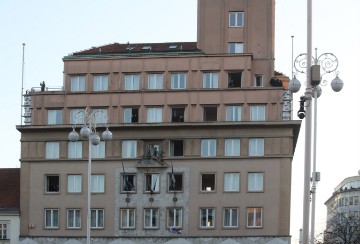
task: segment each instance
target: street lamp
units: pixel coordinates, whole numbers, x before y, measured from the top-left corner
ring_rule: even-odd
[[[300,108],[298,115],[300,119],[306,118],[305,145],[304,179],[304,190],[303,223],[302,240],[304,244],[308,244],[309,234],[309,218],[310,204],[309,199],[310,180],[312,184],[310,192],[312,204],[311,217],[311,236],[310,243],[314,244],[315,207],[316,187],[317,183],[320,179],[320,173],[316,171],[316,153],[317,119],[317,98],[320,97],[322,91],[320,85],[326,85],[327,81],[322,79],[323,75],[331,73],[336,71],[338,67],[338,60],[334,54],[330,53],[325,53],[317,57],[317,48],[316,51],[315,58],[308,57],[308,54],[301,54],[294,60],[294,66],[297,71],[301,73],[311,72],[307,74],[308,78],[305,95],[300,97]],[[311,105],[312,96],[314,99],[314,110],[313,114],[314,118],[313,147],[313,165],[312,174],[310,178],[311,164],[311,135],[312,137],[311,129],[312,103]],[[336,77],[332,80],[331,85],[333,91],[340,92],[343,86],[343,82],[336,73]],[[294,93],[298,92],[300,90],[301,84],[294,75],[292,80],[289,83],[289,90]],[[308,66],[307,64],[309,60],[313,61],[314,65]]]
[[[80,111],[74,115],[74,121],[73,130],[70,132],[68,137],[71,142],[76,142],[79,138],[79,134],[75,131],[76,123],[77,121],[82,120],[83,124],[80,130],[80,136],[85,139],[88,139],[89,145],[88,144],[89,149],[88,154],[88,169],[87,171],[88,183],[87,190],[88,188],[87,197],[87,232],[86,243],[90,244],[90,239],[91,217],[91,167],[92,149],[92,145],[97,146],[100,142],[100,137],[96,130],[97,125],[101,123],[100,119],[96,117],[96,114],[103,111],[100,110],[90,113],[88,108],[86,108],[85,111]],[[102,134],[102,138],[104,141],[108,141],[112,139],[112,134],[106,126],[106,130]]]

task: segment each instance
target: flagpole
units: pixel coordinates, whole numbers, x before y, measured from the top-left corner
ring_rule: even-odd
[[[22,108],[23,104],[23,91],[24,87],[23,89],[24,83],[24,62],[25,64],[24,59],[25,47],[25,43],[21,44],[23,45],[22,62],[22,79],[21,94],[21,101],[20,110],[21,108],[20,117],[20,125],[22,125],[22,120],[23,106]]]

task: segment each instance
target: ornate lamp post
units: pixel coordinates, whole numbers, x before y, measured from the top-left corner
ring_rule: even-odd
[[[91,217],[91,169],[92,149],[92,145],[97,146],[100,142],[100,137],[96,130],[98,124],[98,120],[96,116],[100,111],[90,113],[88,108],[86,108],[84,113],[83,111],[77,113],[74,117],[74,121],[73,130],[70,132],[68,137],[71,142],[75,142],[79,140],[79,134],[75,130],[76,125],[75,121],[83,120],[83,124],[80,130],[80,136],[85,139],[87,139],[89,143],[88,148],[89,146],[88,157],[88,166],[87,175],[88,179],[87,194],[87,232],[86,243],[90,244],[90,239]],[[112,134],[106,126],[106,130],[102,134],[102,138],[105,142],[112,139]]]
[[[312,184],[310,192],[312,204],[311,217],[311,234],[310,243],[314,244],[315,214],[315,209],[316,187],[317,183],[320,179],[320,173],[316,171],[316,153],[317,119],[317,98],[322,94],[321,86],[327,85],[327,81],[322,79],[323,75],[331,73],[336,71],[338,67],[338,60],[334,54],[330,53],[325,53],[317,57],[317,48],[315,58],[311,57],[314,64],[309,67],[307,65],[309,58],[306,54],[301,54],[295,59],[294,64],[295,70],[301,73],[311,72],[307,75],[308,79],[305,95],[301,97],[300,104],[300,109],[298,113],[299,118],[302,119],[306,116],[305,147],[304,178],[304,196],[303,219],[303,235],[301,239],[307,244],[309,239],[309,217],[310,205],[309,199],[310,180]],[[310,178],[311,164],[311,115],[312,117],[311,102],[312,98],[314,98],[314,110],[313,114],[314,118],[313,127],[314,125],[313,140],[313,165],[312,174]],[[343,81],[339,78],[336,72],[336,77],[332,80],[331,85],[333,91],[338,92],[343,88]],[[289,90],[295,93],[300,90],[301,84],[294,75],[293,79],[289,82]]]

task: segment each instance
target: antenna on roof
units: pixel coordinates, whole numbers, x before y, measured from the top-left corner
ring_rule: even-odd
[[[24,87],[23,89],[24,79],[24,63],[25,65],[24,59],[25,47],[25,43],[21,44],[23,45],[22,63],[22,79],[21,94],[21,102],[20,106],[21,110],[20,115],[20,125],[22,125],[22,114],[23,98],[23,91]]]

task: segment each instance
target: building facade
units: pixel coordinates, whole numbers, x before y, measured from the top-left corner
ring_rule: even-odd
[[[53,90],[46,87],[30,89],[24,96],[24,124],[16,127],[21,133],[21,241],[37,243],[84,243],[86,232],[88,186],[91,191],[91,238],[98,243],[201,243],[206,238],[208,243],[222,243],[241,240],[252,243],[290,243],[291,166],[301,122],[291,120],[291,95],[285,88],[287,77],[274,75],[274,32],[275,0],[198,0],[198,42],[112,44],[77,52],[64,57],[64,81],[62,90]],[[96,132],[111,131],[113,140],[99,142],[98,146],[92,146],[87,139],[69,141],[69,134],[74,128],[78,133],[87,116],[93,115],[93,122],[97,125]],[[91,185],[88,184],[89,153],[91,161]]]

